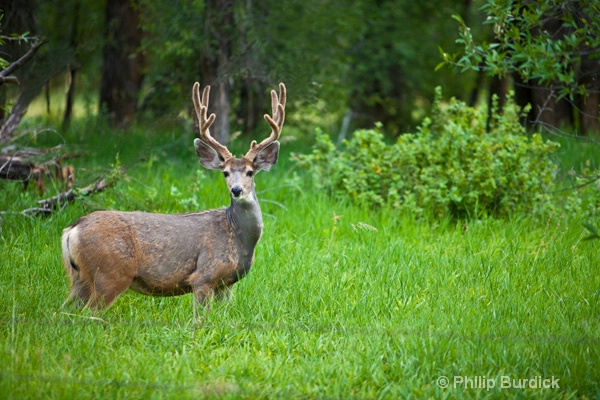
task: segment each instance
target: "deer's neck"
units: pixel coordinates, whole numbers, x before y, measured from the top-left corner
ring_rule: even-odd
[[[254,190],[252,190],[247,199],[243,201],[237,201],[232,199],[231,205],[226,210],[227,214],[227,218],[233,231],[235,236],[239,239],[246,255],[252,255],[255,247],[262,233],[263,223],[261,210]]]

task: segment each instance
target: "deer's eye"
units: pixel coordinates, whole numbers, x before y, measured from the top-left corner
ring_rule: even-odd
[[[253,176],[253,172],[255,171],[250,170],[246,172],[246,174],[248,177],[252,177]]]
[[[223,171],[223,174],[225,178],[229,177],[229,175],[230,175],[228,171]]]

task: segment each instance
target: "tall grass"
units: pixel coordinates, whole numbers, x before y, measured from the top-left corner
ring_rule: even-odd
[[[82,185],[117,161],[127,172],[114,188],[71,206],[47,218],[30,219],[17,212],[33,204],[39,194],[1,181],[0,209],[9,211],[2,216],[0,284],[0,398],[16,399],[37,398],[339,398],[592,398],[600,396],[600,273],[600,244],[581,240],[585,236],[578,216],[556,213],[541,221],[522,215],[506,220],[457,221],[416,219],[389,209],[367,209],[333,201],[316,190],[290,162],[286,146],[280,162],[270,172],[257,175],[256,182],[266,225],[251,273],[236,285],[231,301],[215,304],[210,312],[194,315],[192,296],[154,298],[127,292],[99,319],[84,311],[72,315],[59,309],[69,290],[60,255],[60,231],[83,214],[100,208],[174,213],[228,205],[224,181],[218,173],[202,170],[196,161],[190,137],[180,138],[181,129],[150,135],[137,131],[115,136],[75,132],[65,140],[86,155],[75,161]],[[500,388],[501,377],[558,379],[559,388]],[[455,384],[454,377],[480,377],[498,382],[495,388]],[[438,385],[443,375],[451,380],[448,389]]]

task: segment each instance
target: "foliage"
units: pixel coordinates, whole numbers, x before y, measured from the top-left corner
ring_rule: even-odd
[[[589,233],[590,233],[587,237],[582,240],[585,240],[600,239],[600,235],[596,227],[590,223],[585,221],[584,226]]]
[[[354,113],[355,127],[370,127],[375,122],[382,122],[386,127],[386,134],[395,137],[402,132],[412,129],[422,117],[421,112],[428,107],[434,89],[442,80],[446,91],[454,95],[466,95],[472,81],[472,75],[458,75],[450,70],[433,71],[438,61],[437,45],[447,48],[458,48],[452,41],[453,23],[450,15],[462,11],[465,3],[457,0],[438,2],[388,1],[358,1],[355,8],[358,13],[356,27],[357,36],[349,49],[349,61],[352,67],[348,69],[347,83],[351,90],[349,105]]]
[[[429,2],[356,0],[286,2],[267,0],[259,2],[231,1],[235,23],[228,30],[207,22],[206,0],[139,0],[134,3],[140,14],[140,29],[145,33],[140,51],[145,56],[144,82],[138,103],[138,121],[171,123],[180,116],[189,116],[189,85],[197,80],[207,84],[201,73],[202,56],[208,47],[206,34],[211,28],[231,40],[232,56],[219,73],[217,80],[232,83],[231,104],[237,115],[231,115],[233,132],[240,127],[239,120],[247,120],[247,109],[274,83],[284,80],[293,96],[290,107],[301,107],[303,112],[295,113],[298,120],[311,113],[321,116],[320,123],[328,128],[338,126],[344,115],[353,115],[355,126],[371,126],[372,121],[385,121],[389,134],[393,135],[414,126],[439,80],[445,80],[447,92],[460,96],[470,89],[471,76],[456,76],[449,70],[434,72],[437,56],[436,44],[455,51],[451,33],[454,29],[450,14],[464,12],[464,1],[455,0],[434,4]],[[94,100],[102,70],[102,51],[105,40],[105,1],[63,2],[38,0],[34,10],[36,22],[48,40],[47,53],[76,67],[76,89]],[[63,102],[65,76],[58,75],[50,81],[49,90],[60,95],[59,105]],[[262,110],[251,115],[262,116]],[[300,121],[314,126],[313,121]]]
[[[147,58],[146,83],[143,97],[140,101],[142,111],[151,113],[150,117],[154,118],[158,115],[177,114],[189,104],[189,95],[192,83],[200,79],[198,75],[199,65],[198,58],[202,51],[204,22],[204,1],[180,0],[171,2],[167,7],[162,0],[140,0],[141,26],[145,33],[142,45],[142,50]]]
[[[462,53],[450,54],[442,51],[444,62],[458,66],[463,72],[469,70],[481,70],[493,76],[502,76],[508,74],[517,74],[525,81],[537,81],[546,86],[552,86],[557,89],[559,98],[576,94],[586,94],[594,80],[592,74],[597,73],[597,67],[591,69],[584,63],[591,61],[597,65],[600,54],[600,3],[591,1],[571,1],[553,0],[537,1],[487,0],[482,8],[487,15],[484,23],[493,26],[493,39],[488,42],[475,39],[470,29],[459,15],[453,16],[459,23],[459,37],[456,41],[464,48]]]
[[[554,186],[556,167],[550,157],[558,145],[544,140],[537,133],[528,138],[518,119],[523,113],[510,98],[500,113],[496,104],[492,108],[489,130],[485,129],[488,116],[486,108],[472,108],[453,98],[446,107],[441,100],[441,90],[437,89],[430,116],[423,121],[416,134],[403,134],[394,145],[387,145],[379,129],[358,130],[342,151],[338,151],[325,133],[317,132],[316,143],[311,154],[296,156],[300,165],[310,168],[317,183],[339,197],[348,197],[357,202],[370,205],[389,205],[403,209],[420,212],[427,210],[435,215],[448,214],[456,217],[477,216],[483,214],[506,215],[519,211],[540,212],[551,204],[549,192]]]
[[[4,46],[7,41],[15,41],[25,43],[29,42],[36,39],[31,37],[28,32],[21,34],[13,34],[8,36],[4,35],[0,35],[0,48]],[[8,60],[1,56],[0,57],[0,70],[2,70],[9,66],[11,61],[17,61],[15,60]],[[1,22],[3,18],[3,14],[1,14],[2,10],[0,10],[0,25],[1,27]]]
[[[191,295],[175,297],[150,297],[126,292],[100,319],[93,319],[88,312],[63,313],[60,306],[70,292],[61,259],[60,234],[65,227],[95,209],[140,210],[158,212],[184,212],[221,206],[229,201],[221,174],[199,168],[191,140],[179,130],[157,131],[133,127],[126,135],[109,135],[109,128],[87,140],[88,133],[102,129],[76,121],[65,135],[65,144],[81,143],[77,150],[86,156],[71,160],[82,174],[96,177],[98,170],[118,157],[127,174],[115,187],[46,218],[32,219],[9,212],[1,215],[0,250],[0,397],[9,399],[236,398],[340,398],[381,399],[464,398],[597,398],[599,370],[600,260],[595,242],[583,242],[581,221],[559,213],[541,222],[539,218],[487,219],[454,223],[444,218],[433,221],[417,220],[390,207],[373,208],[335,201],[308,184],[310,175],[302,171],[292,171],[285,143],[278,165],[256,178],[265,226],[251,272],[235,286],[232,300],[214,304],[210,313],[194,312]],[[436,382],[441,375],[529,378],[559,378],[560,389],[506,389],[440,388]],[[36,190],[4,190],[18,183],[0,182],[0,210],[17,211],[36,202]],[[37,140],[62,140],[48,135]]]
[[[307,108],[309,114],[313,109],[325,119],[334,119],[336,125],[350,107],[357,120],[372,121],[382,117],[397,135],[400,127],[412,126],[414,112],[424,98],[428,98],[439,79],[450,78],[450,71],[434,72],[437,54],[435,46],[423,46],[423,40],[451,47],[451,14],[460,9],[462,2],[456,0],[433,6],[427,2],[362,0],[349,2],[338,0],[324,2],[317,0],[287,3],[271,0],[259,2],[233,1],[235,32],[219,31],[219,35],[230,38],[232,50],[231,59],[219,74],[218,80],[228,80],[232,85],[232,102],[234,106],[242,103],[240,87],[247,80],[258,86],[284,81],[294,96],[294,103]],[[143,46],[148,65],[141,109],[151,117],[170,113],[179,114],[188,104],[190,82],[204,79],[199,73],[199,56],[204,50],[206,27],[205,2],[196,0],[176,0],[165,7],[164,0],[140,0],[141,26],[146,34]],[[463,90],[469,77],[453,77],[447,88],[457,94]],[[297,113],[297,118],[303,118],[304,113]]]

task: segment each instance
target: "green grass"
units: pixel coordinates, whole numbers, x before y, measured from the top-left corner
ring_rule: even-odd
[[[82,126],[67,142],[86,156],[75,160],[80,185],[85,185],[117,159],[127,172],[115,187],[46,218],[30,219],[17,212],[33,205],[39,195],[31,188],[23,192],[19,184],[0,182],[0,209],[7,211],[1,220],[0,293],[0,398],[14,399],[41,398],[222,398],[600,398],[600,242],[584,241],[583,219],[558,212],[542,220],[520,215],[508,220],[489,219],[465,222],[423,220],[388,209],[371,210],[336,202],[314,190],[301,171],[294,168],[285,145],[280,164],[255,178],[266,226],[250,274],[236,285],[232,300],[215,304],[210,312],[194,316],[192,295],[161,299],[126,292],[98,321],[86,312],[66,314],[59,309],[69,290],[60,255],[60,231],[81,216],[98,208],[176,213],[227,205],[228,197],[220,173],[202,170],[195,159],[190,134],[184,135],[179,127],[159,135],[136,131],[116,136],[95,136],[91,127]],[[503,375],[518,379],[538,377],[559,379],[559,389],[483,389],[453,385],[455,376],[478,377],[499,381]],[[439,376],[450,377],[450,389],[437,386]]]

